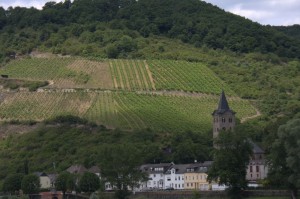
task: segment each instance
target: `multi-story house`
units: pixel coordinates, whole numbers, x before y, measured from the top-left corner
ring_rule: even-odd
[[[172,164],[166,172],[165,175],[165,188],[183,189],[184,189],[184,174],[186,171],[187,164],[177,164],[179,165]]]
[[[148,181],[141,183],[140,190],[155,189],[165,189],[165,174],[168,169],[174,164],[170,163],[162,163],[160,164],[149,164],[143,165],[139,168],[141,168],[141,171],[146,172],[148,175]]]
[[[265,154],[264,150],[259,147],[256,143],[252,142],[251,143],[253,147],[253,153],[250,159],[247,169],[246,179],[249,181],[249,186],[258,186],[258,181],[266,178],[268,173],[268,169],[265,158]]]
[[[209,190],[212,188],[207,180],[207,172],[209,167],[211,166],[212,162],[205,162],[203,163],[196,163],[188,165],[184,174],[184,188],[186,189],[205,190]]]

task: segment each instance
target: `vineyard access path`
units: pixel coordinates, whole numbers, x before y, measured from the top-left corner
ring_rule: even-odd
[[[241,123],[243,123],[251,119],[253,119],[262,115],[260,111],[256,108],[254,107],[256,111],[256,114],[252,116],[241,118]]]

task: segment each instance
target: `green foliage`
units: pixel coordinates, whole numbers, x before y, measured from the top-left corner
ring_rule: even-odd
[[[79,187],[81,191],[90,193],[93,192],[97,191],[100,187],[100,181],[99,177],[95,174],[93,173],[85,172],[81,178],[80,179],[79,183]]]
[[[242,132],[242,129],[236,128],[235,131],[221,131],[218,137],[214,142],[216,148],[213,154],[214,157],[214,161],[208,173],[208,180],[217,182],[224,185],[229,186],[229,195],[233,198],[240,198],[240,191],[247,186],[246,175],[246,170],[252,150],[251,145],[248,140],[246,135]]]
[[[299,174],[300,172],[299,168],[300,160],[299,156],[300,150],[300,138],[299,134],[300,126],[300,119],[294,119],[289,121],[285,124],[280,126],[278,130],[277,138],[273,144],[271,150],[269,157],[270,159],[270,167],[271,167],[269,175],[269,179],[271,184],[276,186],[287,187],[293,191],[293,197],[296,197],[297,193],[297,189],[299,189],[300,185],[300,178]]]
[[[43,87],[48,85],[48,82],[46,81],[30,81],[14,79],[0,79],[0,85],[3,85],[4,88],[8,88],[13,90],[21,87],[26,88],[28,88],[29,91],[36,91],[38,88]]]
[[[142,181],[146,181],[146,174],[142,173],[139,168],[143,161],[143,155],[139,149],[131,145],[127,144],[119,144],[121,145],[107,146],[101,151],[103,158],[101,164],[101,171],[103,176],[112,186],[116,188],[115,196],[119,199],[123,199],[128,198],[130,191],[129,193],[128,187],[132,189],[138,185]]]
[[[4,181],[3,186],[3,191],[6,192],[13,194],[14,194],[20,190],[21,190],[21,185],[23,177],[23,174],[11,174],[9,175],[8,175]]]
[[[65,194],[67,190],[74,190],[75,186],[75,176],[74,176],[71,174],[67,172],[63,172],[59,174],[55,182],[55,186],[56,190],[59,190],[63,192],[63,194]]]
[[[35,194],[39,192],[40,186],[40,180],[38,176],[34,174],[31,174],[24,176],[22,180],[21,186],[23,193],[28,194]]]
[[[191,0],[182,1],[178,0],[167,0],[163,2],[155,0],[127,1],[113,1],[105,0],[89,1],[84,0],[72,2],[68,1],[57,3],[50,2],[45,5],[41,11],[34,8],[23,8],[17,7],[2,11],[0,17],[0,38],[1,42],[0,49],[0,60],[4,61],[7,57],[12,57],[17,54],[26,54],[37,48],[43,48],[56,53],[79,55],[89,55],[114,58],[119,57],[140,57],[144,56],[138,52],[144,47],[139,44],[139,40],[151,42],[151,37],[156,36],[180,40],[197,47],[207,47],[213,49],[223,49],[241,53],[257,52],[264,53],[273,53],[280,56],[294,58],[299,57],[300,43],[296,37],[297,27],[283,29],[260,25],[251,21],[224,11],[203,1]],[[163,49],[158,47],[155,53],[161,53]]]

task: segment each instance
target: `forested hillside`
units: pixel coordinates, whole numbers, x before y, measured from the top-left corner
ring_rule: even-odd
[[[292,26],[275,26],[274,28],[281,32],[285,33],[287,35],[295,38],[300,39],[300,25],[294,25]]]
[[[114,58],[121,57],[129,57],[142,58],[146,56],[147,43],[153,43],[153,36],[165,37],[182,41],[193,45],[198,48],[204,47],[228,50],[241,53],[255,52],[266,53],[272,53],[282,57],[296,58],[300,56],[300,41],[286,35],[271,27],[267,27],[224,11],[203,1],[193,0],[138,0],[98,0],[94,1],[86,0],[67,0],[62,3],[47,2],[41,11],[34,8],[9,8],[5,10],[0,7],[0,47],[2,60],[11,55],[28,53],[37,48],[56,53]],[[162,44],[154,51],[159,53],[164,51]]]

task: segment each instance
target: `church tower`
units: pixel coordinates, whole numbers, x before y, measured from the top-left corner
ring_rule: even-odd
[[[212,114],[213,118],[213,138],[219,137],[218,136],[220,131],[223,130],[227,131],[228,130],[233,130],[235,126],[235,112],[229,108],[229,107],[224,91],[222,91],[219,102],[218,107]]]

